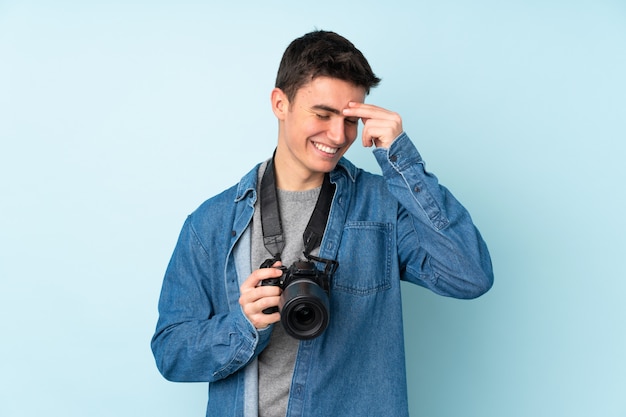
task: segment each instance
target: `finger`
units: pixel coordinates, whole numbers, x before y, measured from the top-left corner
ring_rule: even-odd
[[[371,119],[364,127],[362,135],[365,142],[372,141],[378,147],[388,148],[393,142],[403,131],[402,126],[390,121],[385,121]]]
[[[344,116],[349,116],[358,117],[362,119],[380,118],[385,119],[393,119],[395,114],[395,113],[381,107],[369,104],[353,102],[350,102],[347,107],[343,109]]]
[[[249,319],[253,326],[258,329],[262,329],[276,322],[280,321],[280,313],[276,312],[277,313],[266,314],[261,312],[261,313],[250,316],[249,315]]]
[[[267,297],[279,296],[282,292],[281,288],[277,286],[267,285],[269,286],[259,286],[249,289],[240,293],[240,302],[244,303],[249,304],[256,302],[260,299]]]
[[[240,298],[240,302],[243,312],[253,325],[257,328],[262,328],[267,326],[280,320],[280,313],[276,312],[272,313],[265,313],[268,309],[277,307],[281,296],[275,295],[277,296],[270,296],[258,298],[253,302],[247,303]]]
[[[253,271],[251,275],[242,283],[240,290],[242,292],[258,286],[262,280],[270,278],[276,278],[282,276],[282,271],[275,266],[280,266],[280,262],[276,262],[272,268],[263,268]]]
[[[378,148],[382,144],[389,142],[396,137],[393,126],[387,124],[381,123],[371,118],[367,124],[365,124],[362,133],[362,138],[364,146],[368,147],[375,144]]]
[[[249,302],[243,302],[242,307],[247,316],[253,316],[262,313],[263,311],[273,307],[278,307],[280,299],[280,294],[272,294],[272,295],[261,297]]]

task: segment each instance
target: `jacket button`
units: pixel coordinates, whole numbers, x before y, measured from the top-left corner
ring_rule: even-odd
[[[236,231],[234,230],[231,231],[231,236],[234,237],[237,235]]]
[[[390,157],[390,161],[392,162],[396,162],[397,160],[397,155],[391,155]]]

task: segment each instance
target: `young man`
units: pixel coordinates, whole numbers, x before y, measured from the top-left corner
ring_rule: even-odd
[[[206,201],[186,220],[165,276],[159,306],[160,318],[151,344],[159,371],[170,381],[209,381],[208,416],[408,416],[400,279],[420,285],[442,295],[467,299],[480,296],[492,286],[493,276],[488,250],[465,208],[425,170],[423,160],[403,129],[400,115],[364,102],[367,93],[380,82],[364,57],[348,40],[332,32],[315,31],[293,41],[283,55],[270,103],[279,123],[277,148],[273,157],[253,168],[237,185]],[[328,318],[317,334],[295,335],[286,317],[287,302],[281,296],[287,285],[263,285],[275,278],[300,277],[300,269],[289,269],[298,261],[307,261],[320,279],[308,288],[324,288],[316,318]],[[382,176],[366,173],[342,157],[357,138],[358,120],[362,120],[362,146],[375,146],[373,153],[382,169]],[[296,331],[309,316],[297,316]],[[278,306],[283,310],[272,312],[267,309]],[[279,234],[268,234],[277,225]]]

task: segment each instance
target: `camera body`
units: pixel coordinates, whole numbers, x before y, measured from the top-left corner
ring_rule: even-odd
[[[327,273],[316,268],[314,262],[301,260],[295,262],[288,268],[283,266],[276,268],[282,270],[282,276],[275,278],[269,278],[261,281],[260,286],[278,286],[283,290],[278,306],[264,310],[263,313],[270,314],[280,310],[281,316],[281,322],[286,332],[292,337],[303,340],[315,338],[323,332],[328,325],[330,316],[329,311],[329,277]],[[271,267],[269,260],[260,265],[263,267]]]

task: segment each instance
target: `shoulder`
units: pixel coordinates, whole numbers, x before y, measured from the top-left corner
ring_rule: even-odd
[[[342,160],[341,163],[334,172],[335,183],[339,192],[340,199],[345,199],[346,205],[360,216],[366,213],[381,215],[387,216],[396,211],[396,201],[390,193],[388,187],[387,183],[382,175],[373,173],[361,168],[355,166],[347,160]]]
[[[259,164],[243,176],[240,181],[212,197],[206,200],[190,214],[189,219],[196,225],[217,221],[221,218],[233,218],[239,204],[250,201],[253,206],[256,196],[257,173],[260,165]]]
[[[350,187],[354,187],[360,190],[375,190],[386,189],[386,184],[382,175],[373,173],[358,167],[345,158],[342,158],[337,166],[333,175],[336,178],[345,178]]]

